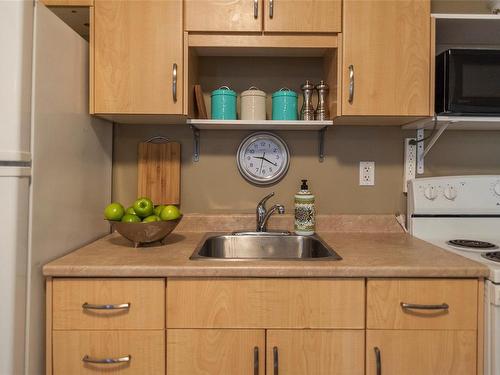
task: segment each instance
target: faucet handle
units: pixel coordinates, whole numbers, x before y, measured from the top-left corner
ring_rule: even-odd
[[[263,198],[262,198],[258,204],[258,208],[260,206],[264,206],[267,201],[276,194],[273,192],[271,193]]]

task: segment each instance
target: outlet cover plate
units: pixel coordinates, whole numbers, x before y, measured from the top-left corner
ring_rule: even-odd
[[[359,185],[362,186],[374,186],[375,184],[375,162],[373,161],[361,161],[359,167]]]

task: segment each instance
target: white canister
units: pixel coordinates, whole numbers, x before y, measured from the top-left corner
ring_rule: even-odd
[[[266,93],[258,88],[252,86],[248,90],[241,92],[241,120],[266,120]]]

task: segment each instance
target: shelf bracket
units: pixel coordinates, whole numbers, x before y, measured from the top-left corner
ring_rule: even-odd
[[[194,162],[198,162],[200,157],[200,130],[193,126],[191,126],[191,128],[193,132],[193,160]]]
[[[319,162],[323,162],[325,157],[324,145],[325,141],[325,135],[328,128],[326,127],[321,128],[318,133],[319,139],[319,146],[318,144],[319,152]]]
[[[417,141],[419,142],[417,146],[417,170],[418,174],[424,174],[424,160],[426,156],[430,151],[436,143],[441,136],[454,121],[448,121],[442,123],[436,127],[435,133],[431,136],[427,145],[424,145],[424,129],[417,129]],[[435,118],[434,121],[438,121]]]

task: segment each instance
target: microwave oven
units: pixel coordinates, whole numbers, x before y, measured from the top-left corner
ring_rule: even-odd
[[[449,49],[436,56],[435,110],[437,114],[452,115],[461,115],[488,116],[500,115],[500,50],[490,49]]]

